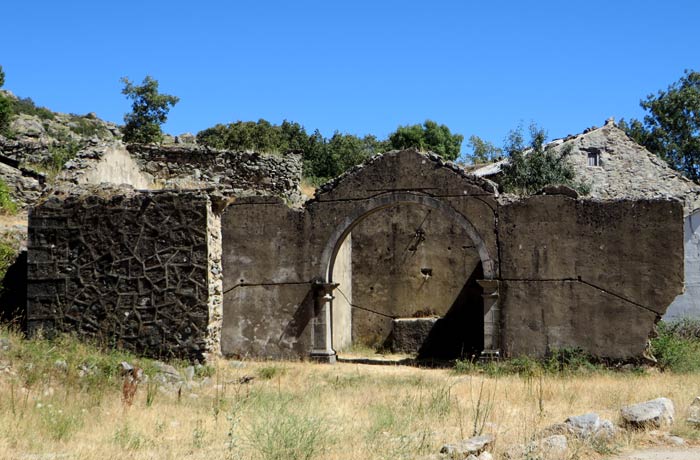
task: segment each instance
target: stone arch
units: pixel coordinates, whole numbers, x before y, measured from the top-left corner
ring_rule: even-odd
[[[332,295],[328,296],[325,294],[331,294],[336,285],[333,284],[333,271],[337,254],[346,238],[359,223],[372,214],[400,204],[413,204],[437,210],[460,225],[465,231],[475,246],[480,258],[484,277],[482,285],[485,289],[485,298],[498,298],[497,265],[495,260],[491,255],[484,240],[469,219],[444,200],[424,193],[405,191],[395,191],[381,194],[362,200],[358,200],[356,205],[333,230],[327,239],[320,258],[320,267],[324,271],[317,284],[317,307],[313,330],[314,346],[311,355],[317,359],[334,361],[335,353],[332,347],[332,330],[331,307]],[[484,345],[488,352],[497,347],[497,338],[494,334],[498,319],[495,301],[485,302]],[[487,313],[491,315],[491,321],[486,320]]]
[[[450,205],[444,201],[426,194],[411,192],[389,192],[362,201],[352,212],[348,214],[334,230],[329,237],[321,255],[321,266],[324,270],[324,277],[327,282],[332,282],[332,271],[337,253],[344,240],[351,231],[357,225],[365,218],[374,213],[399,204],[416,204],[438,210],[461,225],[475,244],[483,266],[485,279],[495,279],[497,275],[495,261],[491,256],[483,239],[476,229],[468,219]]]

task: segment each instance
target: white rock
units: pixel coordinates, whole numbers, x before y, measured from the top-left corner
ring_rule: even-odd
[[[653,427],[658,427],[669,426],[673,423],[674,415],[674,406],[672,401],[667,398],[659,398],[652,400],[637,404],[624,407],[621,410],[621,416],[625,424],[633,428],[643,429]]]
[[[471,454],[479,454],[491,444],[495,440],[494,436],[490,434],[478,436],[452,444],[446,444],[441,448],[440,453],[454,457],[458,456],[465,457]]]
[[[700,397],[696,397],[689,407],[688,411],[688,415],[687,422],[692,425],[700,426]]]

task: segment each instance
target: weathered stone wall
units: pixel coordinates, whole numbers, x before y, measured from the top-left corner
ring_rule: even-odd
[[[41,152],[45,152],[46,148],[42,148],[36,144],[11,140],[0,135],[0,179],[8,186],[11,199],[21,208],[25,208],[37,201],[44,188],[45,179],[44,175],[28,169],[20,165],[26,161],[25,155],[31,156],[36,149],[38,155]]]
[[[66,197],[50,196],[30,212],[29,223],[27,319],[30,333],[60,331],[76,333],[107,345],[121,346],[150,356],[198,359],[206,352],[210,310],[208,235],[209,199],[206,194],[193,192],[138,193],[123,188],[116,190],[90,189]]]
[[[221,347],[223,355],[243,357],[294,358],[307,356],[311,347],[311,322],[314,316],[314,304],[311,289],[312,276],[308,267],[307,252],[308,239],[306,235],[307,217],[304,212],[289,208],[280,198],[250,197],[236,200],[227,208],[222,217],[224,290],[223,327],[221,335]]]
[[[547,146],[557,149],[570,149],[569,160],[574,168],[577,178],[590,186],[590,197],[605,199],[659,199],[676,198],[684,201],[684,213],[686,220],[685,252],[686,256],[685,274],[686,284],[684,293],[678,296],[669,308],[663,320],[700,317],[700,255],[700,240],[691,217],[700,207],[700,186],[671,168],[661,159],[631,139],[609,119],[603,127],[586,129],[583,133],[554,141]],[[497,177],[505,160],[493,164],[475,168],[472,173],[482,177]],[[589,166],[589,155],[598,160],[598,166]]]
[[[59,180],[67,179],[80,186],[105,183],[130,185],[136,189],[146,190],[159,188],[151,175],[142,171],[138,163],[134,160],[121,142],[115,142],[110,144],[104,144],[85,149],[80,152],[76,159],[70,161],[66,164],[65,169]],[[100,161],[90,161],[96,159]]]
[[[362,220],[352,231],[355,241],[352,254],[353,303],[358,306],[353,312],[353,339],[356,343],[372,346],[390,345],[393,319],[436,315],[441,317],[446,315],[450,309],[475,309],[482,315],[481,297],[469,298],[463,294],[466,282],[479,265],[480,259],[468,234],[449,216],[426,207],[404,204],[375,213]]]
[[[683,282],[683,208],[681,202],[675,200],[615,201],[578,200],[563,196],[536,196],[528,199],[507,203],[499,208],[499,240],[501,259],[501,309],[503,317],[502,343],[507,354],[515,355],[524,354],[541,356],[556,348],[581,348],[595,355],[614,358],[638,357],[642,355],[653,326],[680,290]]]
[[[160,187],[167,188],[190,189],[214,187],[227,190],[235,194],[243,192],[261,192],[286,198],[295,203],[301,199],[300,191],[301,171],[301,156],[296,154],[276,155],[266,155],[255,153],[220,151],[192,145],[185,146],[175,145],[171,146],[129,145],[127,148],[144,173],[152,176]]]
[[[477,323],[483,345],[490,341],[507,354],[541,356],[557,348],[577,347],[599,356],[624,359],[641,357],[658,318],[681,290],[683,281],[683,205],[678,201],[658,199],[618,201],[583,200],[560,195],[537,196],[524,200],[499,198],[491,183],[470,176],[433,156],[408,151],[390,153],[374,159],[325,186],[301,209],[291,209],[280,201],[253,198],[235,201],[223,215],[224,315],[221,352],[230,356],[286,357],[325,356],[332,351],[332,305],[323,294],[345,276],[335,268],[342,241],[352,233],[353,257],[353,323],[358,317],[358,269],[368,269],[364,278],[369,284],[389,279],[381,265],[357,255],[365,245],[370,254],[387,243],[390,209],[430,210],[445,217],[438,234],[449,234],[455,226],[455,244],[467,235],[479,259],[467,258],[460,282],[474,299],[483,294],[484,314],[477,320],[469,315],[444,313],[445,320],[437,321],[429,336],[453,340],[444,346],[463,351],[468,339],[459,335]],[[433,270],[452,269],[453,259],[437,257]],[[384,306],[402,296],[386,293]],[[475,263],[483,269],[468,273]]]
[[[626,133],[617,127],[611,119],[603,127],[590,130],[582,134],[554,142],[555,148],[560,149],[566,147],[571,149],[569,160],[575,169],[577,177],[590,185],[590,196],[594,198],[613,199],[649,199],[674,197],[685,201],[685,213],[687,214],[700,206],[700,186],[669,167],[663,160],[629,138]],[[599,162],[599,166],[588,166],[588,154],[597,155]]]
[[[224,322],[222,334],[222,350],[225,355],[271,357],[305,356],[323,340],[318,330],[333,318],[320,319],[325,308],[314,301],[314,280],[337,282],[345,277],[334,265],[343,240],[363,222],[389,208],[405,204],[418,209],[433,209],[433,213],[452,215],[456,225],[468,226],[479,245],[470,237],[470,244],[477,246],[486,272],[493,276],[497,268],[496,221],[494,188],[489,182],[466,176],[463,171],[443,162],[438,157],[408,151],[385,154],[326,186],[300,210],[291,209],[279,201],[265,201],[254,198],[237,200],[225,210],[222,222],[224,249]],[[335,291],[336,299],[343,295]]]

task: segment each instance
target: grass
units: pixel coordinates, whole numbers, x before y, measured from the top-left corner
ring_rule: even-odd
[[[10,194],[10,190],[8,186],[4,181],[0,180],[0,214],[7,215],[13,215],[17,214],[18,208],[17,204],[13,201]]]
[[[530,443],[546,427],[572,416],[592,411],[617,422],[620,406],[666,395],[675,402],[677,418],[671,432],[682,435],[692,443],[698,443],[696,430],[684,423],[685,414],[697,391],[698,374],[686,372],[618,372],[599,367],[592,371],[578,365],[563,371],[550,362],[548,371],[522,360],[510,365],[521,372],[487,372],[478,367],[455,370],[352,364],[323,365],[300,362],[244,362],[242,368],[220,359],[199,370],[193,382],[168,391],[157,387],[153,362],[119,351],[98,349],[66,336],[53,340],[25,340],[12,331],[0,330],[0,337],[10,338],[10,348],[0,352],[0,458],[24,458],[52,454],[59,458],[101,459],[180,459],[318,459],[339,460],[410,459],[437,453],[443,443],[458,441],[479,433],[496,434],[495,458],[516,446]],[[571,439],[570,459],[602,459],[618,450],[645,445],[656,438],[644,432],[622,432],[609,442],[588,443]],[[143,368],[148,378],[138,387],[131,407],[122,402],[121,360]],[[239,384],[241,376],[257,376],[251,383]],[[188,363],[171,363],[182,369]]]

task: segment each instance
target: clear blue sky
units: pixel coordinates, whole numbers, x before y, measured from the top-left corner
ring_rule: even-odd
[[[550,138],[576,133],[592,125],[600,126],[607,117],[642,117],[639,99],[676,81],[687,67],[700,71],[700,3],[696,0],[662,1],[423,1],[281,1],[277,2],[87,1],[14,1],[3,2],[0,32],[0,62],[6,73],[5,88],[56,111],[78,113],[96,112],[101,118],[121,123],[130,105],[121,93],[120,77],[127,76],[139,83],[147,73],[160,81],[161,91],[181,97],[163,130],[170,133],[195,132],[218,123],[264,118],[276,124],[285,119],[301,122],[309,132],[318,127],[326,137],[336,130],[361,135],[372,133],[382,138],[399,126],[433,119],[466,136],[476,134],[499,145],[513,126],[533,121],[548,130]]]

